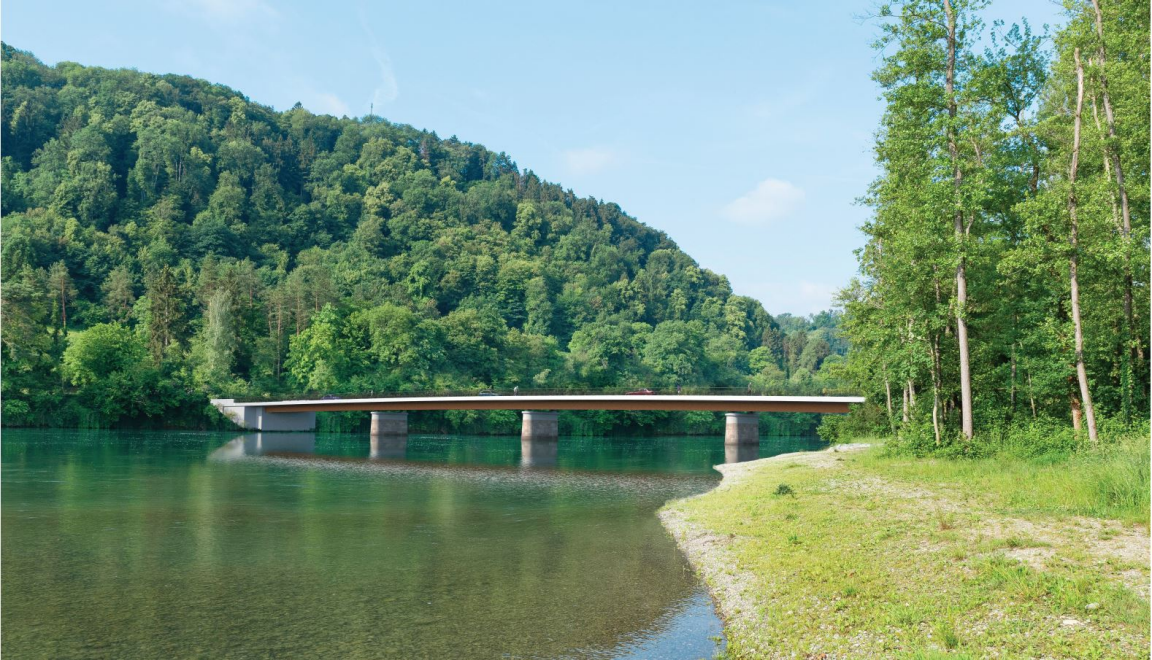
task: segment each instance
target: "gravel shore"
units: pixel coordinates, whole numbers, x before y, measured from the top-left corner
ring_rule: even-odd
[[[672,535],[696,572],[708,587],[727,632],[743,631],[755,626],[762,613],[755,597],[758,579],[751,573],[737,569],[737,563],[728,545],[730,539],[710,533],[691,522],[674,504],[694,498],[686,498],[672,503],[658,513],[661,522]],[[799,464],[817,468],[835,468],[837,453],[857,451],[867,448],[868,444],[838,445],[825,451],[790,453],[753,461],[714,466],[724,476],[716,490],[728,489],[739,483],[749,475],[768,464],[776,463]],[[769,649],[761,649],[767,654]]]

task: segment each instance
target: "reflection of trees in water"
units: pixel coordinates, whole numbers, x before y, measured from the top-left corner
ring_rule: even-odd
[[[307,452],[308,434],[291,434],[289,445],[245,436],[229,447],[265,452],[265,456],[220,468],[159,454],[148,461],[129,461],[112,447],[97,447],[49,465],[50,479],[61,481],[50,496],[23,498],[37,517],[4,516],[5,645],[16,655],[49,642],[62,655],[81,655],[92,647],[111,655],[130,655],[146,648],[150,655],[184,655],[191,649],[208,656],[255,653],[456,657],[511,655],[554,656],[571,649],[610,648],[631,632],[647,629],[700,588],[653,513],[665,499],[706,488],[714,479],[485,467],[458,467],[290,456]],[[36,639],[21,635],[39,623]]]

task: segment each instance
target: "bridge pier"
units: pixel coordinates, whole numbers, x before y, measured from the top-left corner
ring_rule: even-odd
[[[408,434],[407,412],[391,412],[371,411],[371,424],[370,435],[374,438],[378,436],[402,436],[406,437]]]
[[[558,437],[558,412],[552,411],[534,411],[524,410],[522,414],[522,441],[540,441],[547,440],[556,441]]]
[[[759,445],[759,415],[755,413],[738,413],[730,412],[726,413],[725,442],[726,447],[736,445]]]
[[[526,467],[543,467],[556,465],[558,452],[558,412],[552,411],[527,411],[522,411],[521,456],[521,466]]]

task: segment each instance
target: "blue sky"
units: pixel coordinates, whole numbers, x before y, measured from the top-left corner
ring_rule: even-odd
[[[830,306],[833,292],[855,273],[854,251],[864,240],[858,230],[868,211],[854,204],[875,174],[869,146],[882,109],[869,74],[878,61],[870,46],[877,26],[854,18],[872,6],[870,0],[795,2],[471,2],[465,1],[288,3],[275,0],[160,0],[155,2],[7,0],[2,5],[2,39],[52,64],[62,61],[196,76],[233,87],[260,103],[284,110],[298,101],[314,112],[360,117],[372,106],[377,115],[506,152],[520,165],[583,195],[616,202],[638,220],[665,231],[704,266],[728,276],[736,293],[758,297],[770,313],[810,313]],[[1014,21],[1025,15],[1035,27],[1059,21],[1059,6],[1049,0],[1008,0],[995,3],[987,16]]]

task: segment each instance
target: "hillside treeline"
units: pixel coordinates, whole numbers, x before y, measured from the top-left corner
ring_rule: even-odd
[[[874,74],[886,105],[874,149],[881,172],[864,199],[875,213],[863,228],[868,244],[859,252],[860,276],[842,291],[844,332],[854,347],[842,373],[870,396],[870,404],[829,433],[897,432],[907,446],[918,452],[947,447],[970,449],[972,441],[994,441],[1022,428],[1044,429],[1037,439],[1073,429],[1085,443],[1096,443],[1101,428],[1149,419],[1149,3],[1126,0],[1069,0],[1065,25],[1052,35],[1022,25],[984,24],[985,2],[915,0],[880,6],[877,11],[879,65]]]
[[[208,425],[207,397],[313,393],[629,388],[751,387],[757,391],[817,392],[829,386],[825,367],[846,350],[833,315],[789,319],[787,332],[753,299],[733,294],[727,279],[699,266],[664,234],[639,223],[614,204],[583,198],[517,167],[506,154],[370,116],[357,119],[315,115],[298,106],[281,113],[251,102],[232,89],[187,77],[95,68],[64,62],[49,68],[25,52],[3,45],[3,418],[6,425]],[[595,429],[715,426],[715,415],[597,415]],[[440,415],[434,425],[447,430],[479,428],[476,415]]]

